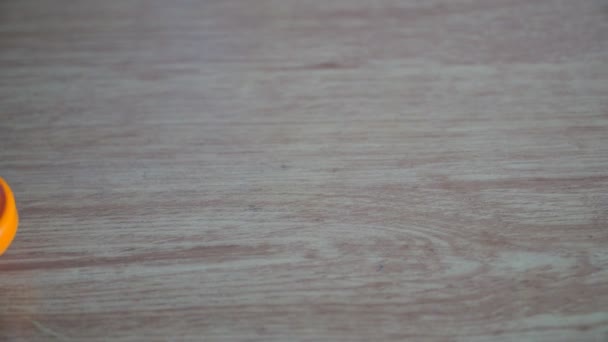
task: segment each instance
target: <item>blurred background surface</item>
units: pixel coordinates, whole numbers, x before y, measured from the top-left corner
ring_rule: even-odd
[[[24,1],[0,1],[0,173],[15,190],[21,216],[21,228],[11,248],[0,260],[0,340],[5,341],[512,341],[606,341],[608,334],[608,6],[604,0],[301,1],[290,0],[162,1]]]

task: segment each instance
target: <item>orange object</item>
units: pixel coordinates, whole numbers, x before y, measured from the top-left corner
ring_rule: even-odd
[[[6,182],[0,177],[0,256],[4,253],[11,243],[16,233],[18,224],[18,215],[14,198],[12,191]]]

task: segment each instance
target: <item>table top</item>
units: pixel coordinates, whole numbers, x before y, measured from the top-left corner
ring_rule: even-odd
[[[0,341],[607,341],[608,332],[608,8],[605,1],[359,0],[93,1],[0,1],[0,174],[13,186],[21,218],[17,238],[0,261]]]

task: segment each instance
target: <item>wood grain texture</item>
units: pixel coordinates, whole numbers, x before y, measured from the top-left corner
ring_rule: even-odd
[[[608,341],[608,3],[604,0],[412,0],[98,1],[0,1],[0,174],[13,185],[20,209],[21,227],[12,248],[0,259],[0,341]]]

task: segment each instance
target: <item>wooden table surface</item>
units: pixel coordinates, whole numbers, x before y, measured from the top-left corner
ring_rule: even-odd
[[[0,1],[0,173],[14,188],[21,216],[20,230],[10,250],[0,258],[0,341],[608,341],[608,3],[604,0],[378,0],[72,1]]]

